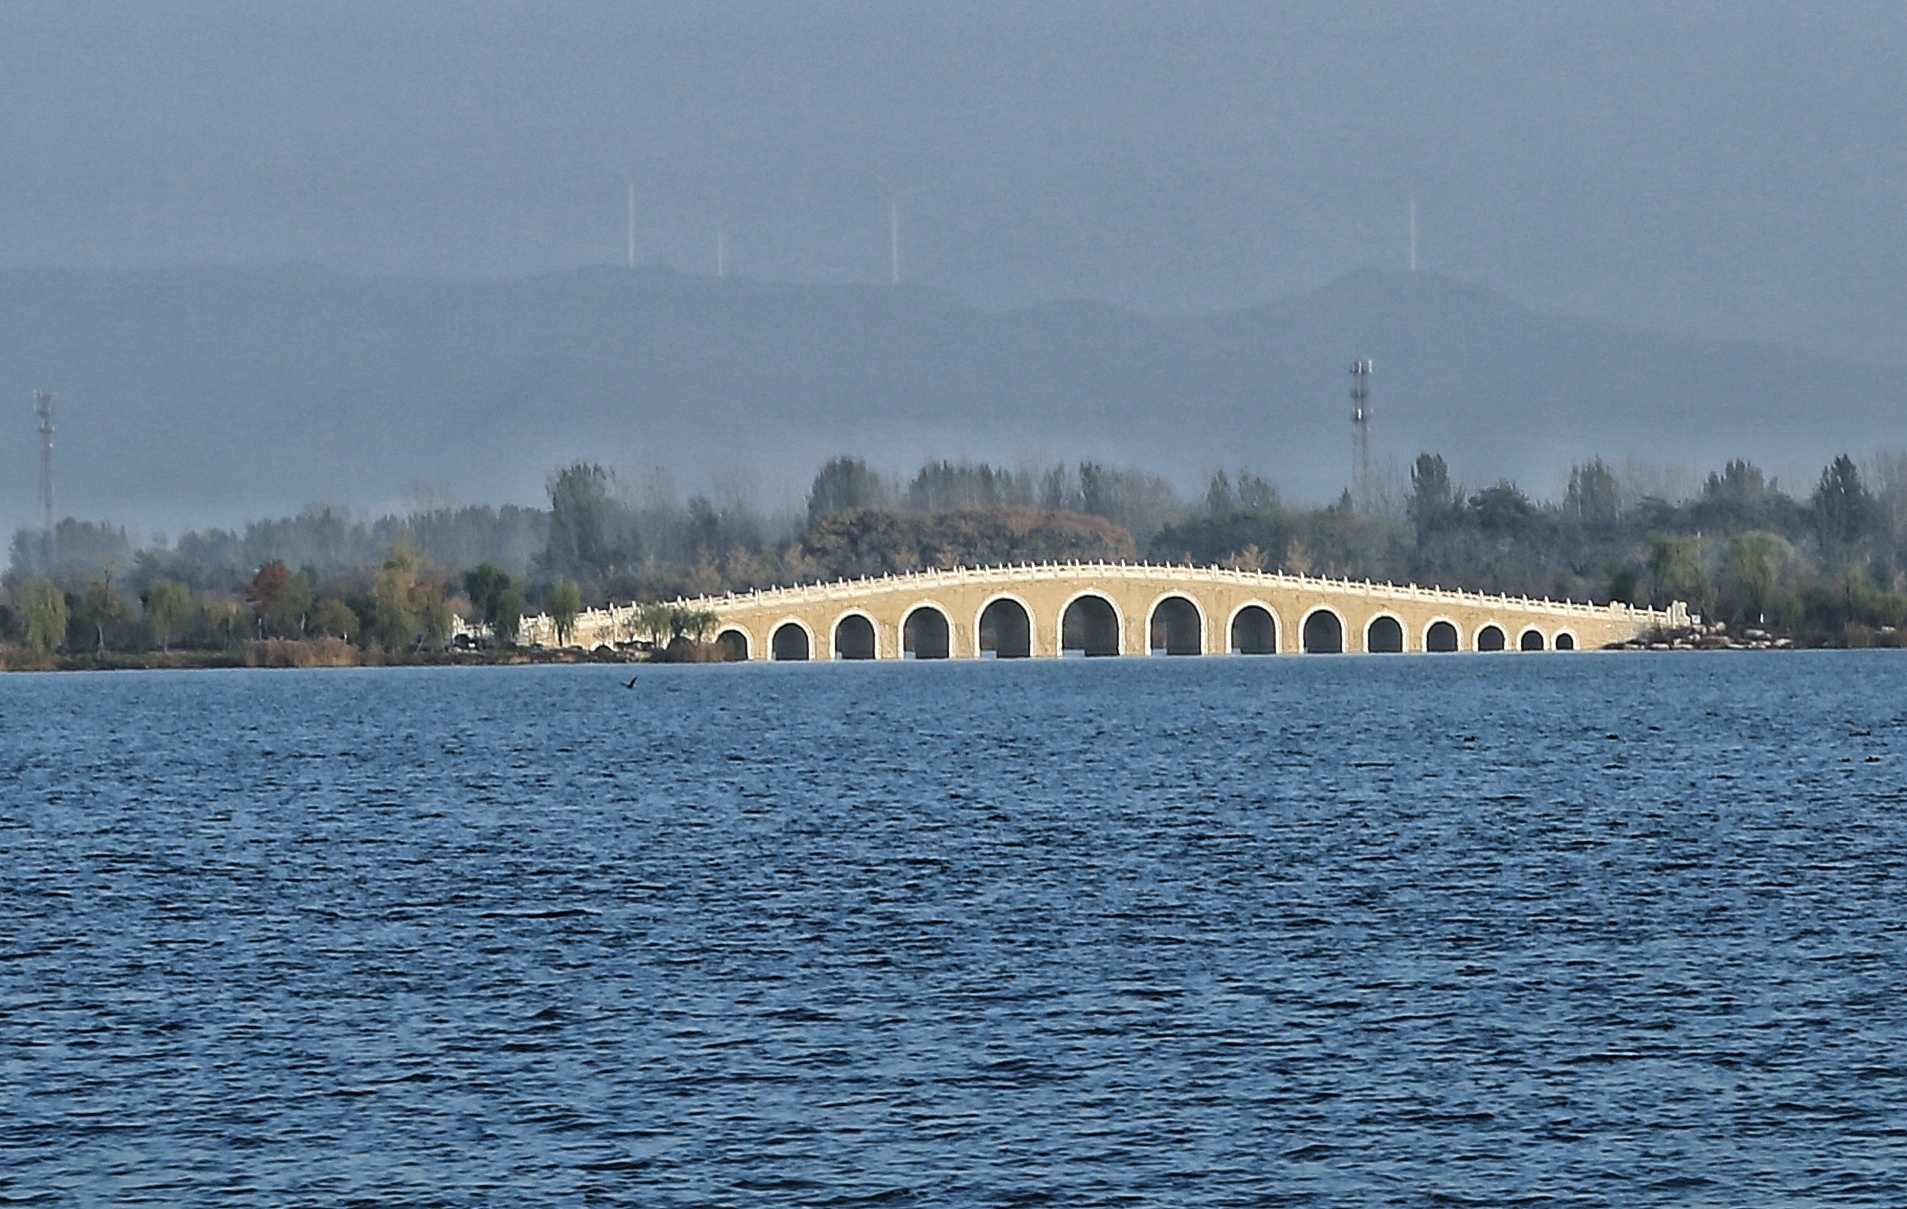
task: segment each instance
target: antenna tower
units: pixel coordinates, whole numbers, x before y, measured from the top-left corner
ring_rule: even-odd
[[[1370,511],[1373,502],[1369,450],[1371,410],[1369,403],[1369,381],[1375,362],[1365,359],[1352,362],[1349,369],[1354,381],[1351,390],[1352,410],[1353,472],[1352,499],[1354,508],[1361,512]]]
[[[34,397],[36,414],[39,421],[38,431],[41,437],[41,466],[40,499],[43,529],[50,539],[54,529],[55,511],[53,468],[56,395],[49,391],[36,391]]]

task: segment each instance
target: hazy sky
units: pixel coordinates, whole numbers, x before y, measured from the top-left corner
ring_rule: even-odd
[[[1522,303],[1704,334],[1772,339],[1829,351],[1907,360],[1907,5],[1218,3],[1170,2],[837,4],[434,3],[0,2],[0,267],[308,262],[361,273],[504,276],[622,259],[625,180],[637,185],[640,258],[712,272],[717,228],[726,230],[733,272],[784,281],[879,281],[887,273],[884,176],[901,189],[905,276],[988,307],[1081,296],[1163,313],[1227,309],[1297,293],[1361,266],[1403,266],[1407,201],[1420,205],[1420,264],[1505,290]]]

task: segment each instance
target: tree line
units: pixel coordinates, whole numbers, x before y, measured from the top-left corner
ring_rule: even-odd
[[[1286,500],[1269,480],[1248,470],[1218,471],[1191,500],[1158,475],[1088,462],[1028,469],[935,459],[900,477],[846,455],[829,460],[814,476],[803,507],[765,513],[740,492],[680,499],[660,472],[630,480],[601,465],[574,462],[549,475],[546,506],[435,508],[365,520],[331,507],[135,545],[121,526],[65,518],[51,531],[17,530],[0,588],[0,643],[66,652],[227,650],[258,641],[334,641],[391,653],[431,651],[446,644],[459,619],[481,626],[491,642],[509,645],[526,613],[546,611],[564,632],[583,608],[612,601],[652,601],[643,628],[656,650],[701,658],[712,619],[668,602],[684,597],[937,567],[1078,559],[1186,561],[1573,599],[1658,604],[1681,599],[1708,618],[1783,632],[1809,643],[1896,644],[1907,616],[1907,457],[1835,458],[1805,494],[1791,494],[1752,464],[1731,461],[1681,499],[1595,459],[1573,468],[1561,499],[1536,500],[1507,480],[1472,489],[1454,481],[1442,456],[1419,455],[1394,502],[1358,509],[1347,496],[1325,506]]]
[[[1734,461],[1709,475],[1694,494],[1674,500],[1648,493],[1597,458],[1572,469],[1562,500],[1536,501],[1508,480],[1471,490],[1452,480],[1444,458],[1425,453],[1416,459],[1400,510],[1360,514],[1343,501],[1324,509],[1243,502],[1225,475],[1215,475],[1199,513],[1164,528],[1149,544],[1151,556],[1556,598],[1661,605],[1680,599],[1710,620],[1783,632],[1812,643],[1895,644],[1907,615],[1907,456],[1880,455],[1865,472],[1850,456],[1835,457],[1805,496],[1792,495],[1750,462]]]

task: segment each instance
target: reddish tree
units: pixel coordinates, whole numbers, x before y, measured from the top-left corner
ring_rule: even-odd
[[[245,593],[247,600],[251,602],[255,613],[262,617],[270,611],[292,585],[294,575],[281,560],[274,560],[262,566],[246,589]]]

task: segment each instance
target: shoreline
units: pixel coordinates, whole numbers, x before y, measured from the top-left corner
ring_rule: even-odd
[[[448,651],[426,655],[376,656],[351,660],[259,660],[248,652],[210,651],[53,655],[18,658],[16,652],[0,652],[0,673],[177,671],[184,670],[287,670],[446,667],[520,667],[566,665],[645,665],[680,662],[723,662],[714,660],[692,661],[655,660],[638,653],[604,650],[520,648],[504,653]],[[1578,654],[1612,654],[1682,652],[1770,652],[1884,650],[1888,647],[1804,646],[1791,643],[1743,643],[1637,642],[1598,648]],[[1482,654],[1524,654],[1528,652],[1503,651]]]
[[[337,644],[345,648],[287,649],[304,645],[281,642],[258,642],[240,650],[151,652],[59,653],[35,654],[19,648],[0,650],[0,674],[11,672],[155,671],[248,669],[262,671],[296,669],[337,668],[496,666],[532,666],[566,664],[628,664],[652,662],[631,652],[601,650],[518,648],[496,652],[453,649],[428,653],[392,653]]]

